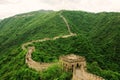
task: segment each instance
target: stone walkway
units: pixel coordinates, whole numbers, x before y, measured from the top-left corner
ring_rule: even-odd
[[[60,16],[64,21],[66,25],[67,29],[68,27],[69,35],[59,36],[58,36],[51,38],[47,38],[36,40],[31,41],[23,44],[22,47],[23,50],[27,50],[27,54],[26,55],[25,60],[27,61],[25,61],[29,68],[35,69],[36,71],[40,71],[45,69],[54,64],[57,64],[55,63],[43,63],[37,62],[33,60],[31,55],[33,52],[34,50],[35,52],[35,47],[30,47],[27,49],[26,46],[27,46],[34,43],[47,41],[50,40],[55,40],[61,38],[66,38],[74,36],[78,36],[77,35],[71,32],[70,27],[67,21],[64,16],[63,17],[60,13]],[[75,73],[73,73],[73,80],[104,80],[104,79],[100,77],[89,73],[83,69],[84,70],[76,69]]]

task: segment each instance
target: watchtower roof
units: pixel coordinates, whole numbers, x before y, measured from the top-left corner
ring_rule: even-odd
[[[73,54],[68,54],[70,55],[62,56],[59,58],[63,61],[72,63],[73,62],[81,62],[85,61],[85,58],[84,57]]]

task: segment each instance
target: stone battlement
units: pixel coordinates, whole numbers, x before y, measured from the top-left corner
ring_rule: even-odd
[[[60,61],[62,65],[64,70],[68,71],[72,71],[73,72],[73,76],[72,80],[105,80],[103,78],[93,74],[87,72],[86,67],[86,61],[84,57],[72,54],[64,56],[62,56],[60,57]]]
[[[85,58],[83,57],[72,54],[66,56],[62,56],[61,55],[60,60],[73,63],[78,62],[84,62],[85,60]]]

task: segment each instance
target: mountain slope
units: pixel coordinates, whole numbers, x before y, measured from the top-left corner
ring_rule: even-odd
[[[25,57],[26,51],[21,50],[21,45],[26,42],[27,42],[48,37],[51,38],[56,36],[60,36],[64,35],[69,34],[66,25],[63,20],[60,16],[60,12],[67,20],[70,26],[70,29],[75,33],[79,35],[78,37],[69,38],[64,40],[65,39],[60,39],[56,41],[51,42],[53,41],[37,44],[32,44],[37,47],[37,51],[33,56],[35,60],[37,60],[42,56],[38,56],[36,55],[42,54],[48,56],[43,56],[44,61],[48,62],[58,58],[60,54],[61,55],[66,54],[73,53],[84,56],[86,57],[88,64],[88,70],[93,73],[101,76],[109,80],[119,80],[120,78],[120,54],[119,56],[120,50],[120,34],[119,36],[120,30],[120,13],[91,13],[80,11],[60,11],[56,12],[52,11],[36,11],[34,12],[17,15],[9,18],[3,19],[0,23],[0,70],[1,68],[0,75],[0,79],[5,80],[35,80],[39,80],[40,78],[40,73],[33,70],[27,67],[25,63]],[[47,76],[51,77],[51,76],[44,73],[45,75],[41,77],[47,77]],[[42,53],[39,52],[39,49],[43,49]],[[49,55],[45,54],[43,53],[50,53]],[[54,75],[58,72],[54,71]],[[65,74],[61,76],[66,76]],[[67,80],[68,78],[67,79],[63,79],[63,80]],[[60,75],[62,74],[61,72]]]
[[[95,58],[98,64],[98,63],[100,68],[102,68],[102,69],[113,70],[109,72],[110,71],[106,72],[108,75],[109,73],[112,74],[112,71],[114,72],[114,71],[120,73],[120,68],[119,68],[119,65],[120,65],[120,56],[119,53],[120,53],[120,13],[114,13],[115,12],[107,13],[108,12],[96,13],[96,14],[93,14],[93,13],[87,13],[87,12],[79,12],[79,11],[66,11],[65,12],[63,11],[63,13],[65,13],[65,14],[63,14],[68,20],[71,25],[71,27],[73,31],[78,32],[78,34],[83,34],[83,35],[86,35],[87,38],[88,38],[89,41],[91,42],[94,48],[95,54],[94,55],[92,54],[91,55],[93,55],[94,57]],[[111,77],[109,76],[108,78],[106,74],[106,76],[108,79],[110,78],[110,79],[112,78],[112,80],[114,80],[112,77],[112,75],[111,75]],[[95,54],[97,55],[100,55],[98,57],[97,56],[95,57]],[[91,69],[91,72],[95,72]],[[113,74],[116,74],[117,75],[116,73],[113,73]],[[97,61],[97,60],[100,60],[100,61]],[[116,78],[115,80],[117,80]],[[105,76],[105,75],[102,75]]]
[[[68,34],[67,27],[66,29],[65,24],[61,17],[58,16],[60,15],[55,12],[48,12],[44,11],[46,12],[37,12],[30,14],[32,13],[28,14],[25,14],[17,16],[12,17],[4,20],[0,23],[0,38],[1,36],[0,41],[1,46],[0,47],[0,51],[2,51],[1,54],[2,54],[4,50],[3,51],[4,47],[6,49],[13,46],[18,45],[20,46],[23,42],[26,42],[31,40],[38,39],[46,37],[53,37],[59,35]]]
[[[24,57],[26,52],[21,50],[21,46],[24,42],[28,42],[29,41],[38,39],[48,37],[55,37],[53,36],[68,34],[67,28],[64,22],[57,12],[50,11],[40,12],[39,11],[34,13],[35,12],[30,13],[30,15],[32,14],[32,16],[29,16],[28,17],[29,13],[28,14],[24,14],[16,16],[3,20],[0,24],[0,55],[3,57],[0,57],[0,69],[1,67],[0,75],[0,79],[6,80],[7,79],[11,80],[16,79],[18,80],[19,77],[19,80],[25,79],[34,80],[39,79],[38,72],[35,72],[35,71],[28,68],[27,67],[24,61]],[[37,76],[38,77],[33,77],[33,76]],[[23,72],[24,74],[21,73]],[[12,64],[14,65],[11,65]]]

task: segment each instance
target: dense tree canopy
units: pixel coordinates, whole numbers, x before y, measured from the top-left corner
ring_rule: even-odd
[[[73,32],[77,34],[79,36],[63,39],[61,38],[54,41],[48,41],[40,43],[36,43],[32,44],[36,47],[36,51],[32,54],[34,60],[42,62],[58,62],[58,60],[59,56],[68,54],[73,53],[80,55],[85,57],[87,61],[87,67],[89,72],[93,73],[105,78],[107,80],[120,80],[120,54],[119,56],[120,50],[120,18],[120,13],[112,13],[114,12],[108,13],[104,12],[100,13],[90,13],[79,11],[57,11],[59,12],[51,11],[34,11],[36,12],[27,13],[14,16],[0,21],[0,70],[0,80],[41,80],[39,79],[46,80],[67,80],[71,77],[71,73],[61,72],[61,67],[59,66],[53,66],[44,71],[40,73],[35,71],[35,70],[28,68],[28,67],[25,63],[25,57],[26,51],[21,50],[21,45],[26,42],[30,41],[44,38],[49,37],[49,38],[57,36],[61,36],[64,35],[69,34],[66,25],[63,20],[59,15],[60,12],[67,20],[69,24],[72,31]],[[57,72],[57,76],[52,76],[56,74]]]

